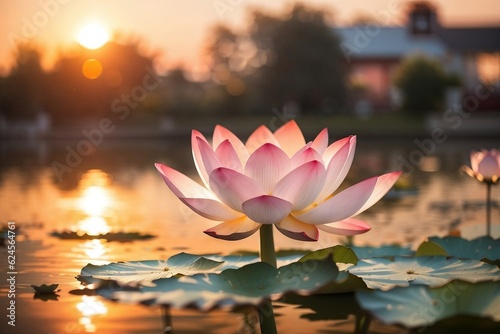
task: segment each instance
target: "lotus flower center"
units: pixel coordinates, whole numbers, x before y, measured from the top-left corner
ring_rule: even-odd
[[[417,273],[413,270],[409,270],[408,269],[407,274],[412,275],[416,274]]]
[[[164,267],[163,271],[164,270],[165,271],[169,271],[169,268],[168,267]]]

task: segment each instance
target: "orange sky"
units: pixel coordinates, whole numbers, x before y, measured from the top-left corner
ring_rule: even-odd
[[[24,0],[10,1],[0,1],[0,12],[2,17],[0,21],[0,73],[5,73],[12,61],[13,45],[12,40],[19,39],[34,41],[43,46],[46,52],[45,62],[49,64],[61,47],[75,42],[79,31],[88,21],[98,21],[111,31],[119,31],[125,34],[140,37],[146,50],[153,52],[160,52],[159,69],[181,64],[191,67],[199,66],[203,49],[209,35],[210,27],[217,23],[224,23],[234,26],[242,25],[248,20],[246,9],[250,6],[255,6],[273,11],[278,11],[294,1],[284,0],[149,0],[145,1],[131,0],[40,0],[34,1]],[[357,16],[370,16],[383,23],[397,24],[402,22],[402,9],[410,0],[351,0],[347,1],[327,0],[310,0],[303,3],[330,8],[335,13],[335,23],[345,24]],[[500,0],[434,0],[433,2],[440,10],[439,14],[441,22],[446,25],[500,25]]]

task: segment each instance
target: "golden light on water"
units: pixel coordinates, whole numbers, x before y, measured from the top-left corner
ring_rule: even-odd
[[[93,216],[85,218],[77,223],[77,234],[81,234],[96,235],[109,233],[111,229],[106,220],[102,217],[96,217]]]
[[[90,216],[95,217],[101,216],[105,214],[107,209],[109,209],[112,203],[112,200],[108,190],[105,187],[96,185],[97,186],[91,186],[83,190],[83,194],[79,201],[79,206],[85,214]]]
[[[93,235],[106,234],[112,230],[105,218],[111,215],[114,202],[113,197],[109,189],[111,179],[108,174],[100,170],[94,170],[90,170],[83,174],[80,180],[79,187],[81,195],[77,200],[77,209],[83,213],[85,217],[78,222],[75,227],[77,234],[83,234]]]
[[[95,332],[97,327],[93,324],[92,317],[98,315],[105,315],[108,311],[106,306],[94,296],[87,296],[83,295],[82,297],[82,301],[75,306],[82,315],[79,320],[79,324],[83,326],[86,332]]]

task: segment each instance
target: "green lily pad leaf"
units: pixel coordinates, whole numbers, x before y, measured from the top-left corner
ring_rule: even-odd
[[[478,238],[471,240],[464,239],[459,237],[448,236],[443,238],[437,237],[430,237],[428,241],[419,246],[417,251],[417,255],[423,254],[430,255],[429,253],[435,252],[435,255],[440,248],[444,252],[438,255],[446,255],[461,258],[481,260],[486,259],[492,260],[492,261],[500,259],[500,239],[494,239],[488,236]]]
[[[211,254],[197,255],[185,253],[180,253],[171,257],[167,260],[156,260],[134,261],[120,262],[103,265],[97,265],[89,264],[82,268],[81,272],[77,279],[84,284],[90,284],[107,280],[115,281],[122,285],[151,285],[153,280],[161,278],[166,278],[178,275],[191,275],[199,273],[216,272],[218,273],[226,269],[236,269],[248,264],[261,261],[258,254],[245,255],[243,254],[234,254],[226,256],[215,254]],[[277,259],[278,265],[288,264],[298,260],[304,253],[296,253],[283,255]]]
[[[115,281],[123,285],[150,285],[153,280],[161,278],[166,278],[178,275],[188,275],[219,270],[225,262],[208,259],[202,256],[184,253],[180,253],[171,257],[167,260],[154,260],[138,261],[120,262],[103,265],[98,265],[88,264],[82,269],[80,275],[76,278],[84,284],[89,284],[99,282],[103,280],[110,280]]]
[[[358,260],[357,256],[351,248],[340,245],[335,246],[311,252],[302,257],[299,261],[302,262],[310,260],[319,260],[324,259],[330,257],[335,263],[356,264]]]
[[[475,282],[500,279],[500,268],[474,259],[461,260],[457,258],[448,258],[444,256],[418,256],[416,257],[395,257],[394,259],[382,258],[362,259],[354,266],[347,269],[348,272],[363,279],[368,288],[375,289],[387,290],[397,286],[408,286],[418,284],[428,285],[434,287],[443,285],[454,279],[459,279],[470,282]]]
[[[35,291],[38,294],[53,294],[59,291],[59,290],[56,291],[57,287],[58,289],[59,284],[53,284],[49,285],[45,284],[39,285],[41,286],[31,285],[31,286]]]
[[[475,284],[458,280],[454,280],[441,287],[436,288],[420,285],[416,285],[404,288],[397,287],[389,291],[374,290],[357,292],[356,296],[361,306],[386,324],[400,324],[410,328],[430,326],[440,320],[463,315],[482,317],[489,317],[496,321],[500,321],[500,285],[496,282],[483,282]]]
[[[328,259],[317,261],[310,261],[293,263],[277,269],[266,263],[253,263],[238,269],[227,269],[218,274],[214,273],[198,274],[188,276],[164,278],[153,281],[156,286],[146,286],[138,288],[134,291],[126,290],[113,291],[108,287],[104,289],[98,289],[99,294],[109,298],[123,302],[135,303],[168,305],[179,308],[194,307],[204,311],[216,308],[231,308],[235,306],[251,304],[258,305],[266,298],[271,297],[278,298],[287,292],[292,291],[302,294],[312,293],[331,281],[337,279],[339,271],[334,262]]]
[[[414,255],[414,251],[413,251],[408,247],[403,247],[391,245],[384,245],[378,247],[366,246],[362,247],[356,246],[351,246],[351,248],[359,259],[378,257],[408,256]]]
[[[138,232],[112,232],[101,234],[95,235],[91,235],[86,233],[82,233],[71,231],[67,231],[59,232],[55,231],[50,233],[51,235],[60,239],[67,240],[84,240],[103,239],[108,241],[125,242],[129,242],[139,240],[147,240],[155,237],[154,235],[146,234],[142,234]]]
[[[449,254],[440,246],[441,245],[434,243],[436,242],[428,241],[424,241],[418,248],[416,252],[416,256],[424,256],[443,255],[445,256]]]

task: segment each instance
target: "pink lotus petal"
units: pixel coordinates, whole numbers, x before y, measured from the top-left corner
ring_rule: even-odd
[[[476,173],[478,172],[478,167],[479,163],[482,159],[485,153],[476,151],[471,151],[470,157],[472,170]]]
[[[483,176],[486,179],[490,180],[496,176],[500,176],[500,168],[498,160],[493,156],[489,154],[488,154],[484,156],[484,157],[479,163],[477,167],[477,172]]]
[[[245,175],[233,170],[221,167],[214,170],[209,177],[210,186],[212,190],[222,202],[238,212],[242,212],[242,203],[252,198],[264,195],[264,192],[258,184],[251,178]]]
[[[215,169],[221,167],[221,164],[218,159],[211,146],[204,140],[198,137],[197,142],[199,154],[201,157],[202,162],[207,174],[210,175],[211,172]]]
[[[252,220],[261,224],[276,224],[287,216],[288,216],[292,208],[292,203],[274,196],[267,195],[263,195],[258,197],[252,198],[244,202],[242,205],[243,212]]]
[[[363,221],[351,218],[332,223],[317,226],[320,230],[337,235],[352,236],[368,232],[372,228],[368,224]]]
[[[378,176],[375,188],[371,193],[370,198],[366,202],[354,215],[360,214],[361,213],[372,206],[380,200],[393,186],[399,177],[403,173],[400,171],[396,172],[392,172]]]
[[[277,229],[283,234],[288,237],[296,240],[303,241],[317,241],[319,236],[319,232],[317,227],[313,225],[307,224],[296,219],[290,215],[275,225]]]
[[[204,231],[206,234],[216,238],[230,241],[243,239],[250,236],[260,229],[261,224],[256,223],[246,217],[243,217],[238,219],[224,222],[216,226],[211,228]]]
[[[280,146],[287,155],[291,157],[300,149],[306,144],[304,137],[300,129],[295,121],[291,120],[274,132],[274,135],[280,144]]]
[[[291,159],[292,164],[292,168],[295,168],[306,163],[310,161],[320,161],[322,162],[323,160],[322,156],[313,148],[312,147],[312,143],[308,143],[307,145],[302,148],[295,154],[293,156]]]
[[[356,137],[352,136],[348,141],[341,141],[345,143],[334,155],[327,166],[326,171],[327,174],[325,184],[322,190],[318,196],[316,201],[321,201],[333,193],[340,185],[344,180],[352,164],[354,156],[356,141]]]
[[[221,221],[237,219],[237,218],[242,217],[242,213],[233,210],[223,203],[217,200],[208,199],[200,198],[181,198],[181,201],[199,215],[211,220]]]
[[[214,129],[212,145],[215,151],[221,143],[226,140],[229,140],[231,144],[235,150],[243,166],[247,160],[249,155],[245,146],[238,137],[233,134],[232,132],[220,125],[216,125],[215,129]]]
[[[324,167],[320,161],[310,161],[293,170],[277,183],[273,193],[276,196],[293,203],[293,211],[301,210],[312,204],[322,189],[326,178],[326,172]]]
[[[193,157],[196,168],[201,179],[207,188],[209,188],[209,181],[208,174],[203,163],[200,152],[198,142],[199,139],[205,141],[208,145],[208,142],[204,136],[199,132],[193,129],[191,137],[191,144]]]
[[[276,139],[271,131],[265,126],[261,125],[250,135],[245,145],[250,155],[251,154],[263,145],[269,143],[279,147],[279,143]]]
[[[277,182],[290,170],[290,160],[286,154],[279,148],[271,144],[267,143],[262,146],[253,153],[249,158],[245,167],[245,174],[255,180],[260,185],[264,192],[269,194],[272,190]]]
[[[243,173],[243,168],[240,160],[234,148],[231,144],[229,140],[225,140],[217,148],[215,154],[220,162],[221,166],[238,171],[238,172]]]
[[[196,198],[217,199],[214,194],[191,179],[183,174],[167,166],[160,163],[156,163],[155,166],[160,173],[163,179],[167,185],[176,196],[180,198]]]
[[[356,214],[370,198],[376,187],[378,177],[372,177],[372,178],[365,180],[346,189],[310,210],[304,213],[294,216],[298,219],[307,223],[316,225],[321,224],[325,224],[346,219]]]
[[[356,136],[352,136],[348,136],[348,137],[343,138],[336,141],[329,146],[328,147],[325,151],[323,155],[323,160],[326,166],[327,165],[328,165],[333,156],[348,142],[352,140],[353,137],[354,137],[354,143],[355,145]],[[354,145],[353,150],[356,149]]]
[[[325,127],[317,136],[314,140],[312,146],[320,155],[324,155],[323,154],[328,146],[328,140],[329,140],[327,127],[326,129]]]
[[[176,196],[186,205],[198,214],[209,219],[222,221],[223,220],[234,219],[241,216],[241,213],[238,213],[219,201],[211,192],[181,173],[165,165],[157,163],[155,165],[167,185]]]

